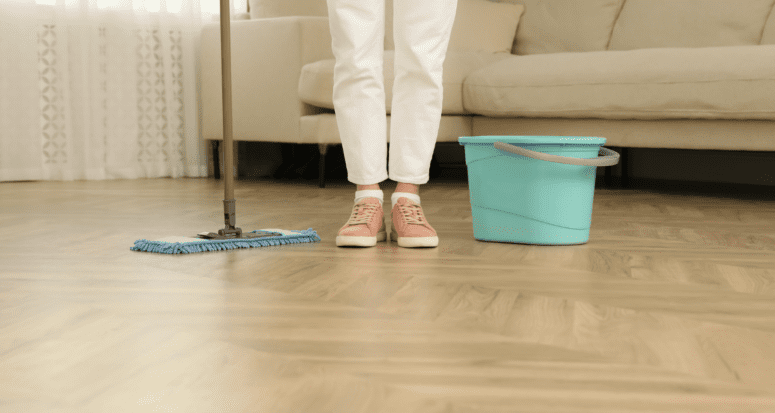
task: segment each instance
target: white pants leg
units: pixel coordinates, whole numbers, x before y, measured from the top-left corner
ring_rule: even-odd
[[[391,107],[390,165],[389,178],[394,181],[420,185],[428,182],[430,164],[437,139],[441,116],[443,95],[442,70],[455,17],[458,0],[394,0],[394,41],[395,45],[393,97]]]
[[[350,182],[361,185],[375,184],[387,180],[386,109],[383,68],[385,9],[385,0],[327,0],[329,22],[332,39],[332,48],[336,61],[334,72],[333,99],[336,117]]]
[[[400,182],[423,184],[429,180],[428,171],[438,133],[442,104],[442,70],[458,0],[393,0],[395,59],[395,75],[391,116],[390,174],[387,173],[387,129],[384,86],[383,82],[384,0],[327,0],[333,51],[335,58],[333,101],[350,182],[361,185],[376,184],[388,178]]]

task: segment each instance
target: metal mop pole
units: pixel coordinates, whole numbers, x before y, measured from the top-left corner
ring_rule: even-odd
[[[232,114],[230,33],[230,17],[229,0],[220,0],[221,55],[222,77],[223,116],[225,176],[224,207],[225,228],[218,231],[218,233],[204,232],[197,235],[199,238],[219,240],[235,238],[255,238],[281,236],[281,233],[263,230],[243,233],[241,228],[236,227],[236,217],[234,191],[233,157]]]
[[[233,158],[233,139],[232,132],[233,128],[232,119],[231,61],[230,40],[230,5],[229,0],[220,0],[221,57],[222,77],[223,117],[224,141],[224,171],[225,179],[224,208],[225,228],[219,231],[219,235],[240,237],[242,233],[241,229],[236,227],[236,215],[234,193]]]

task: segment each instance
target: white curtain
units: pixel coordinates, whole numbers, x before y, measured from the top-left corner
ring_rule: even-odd
[[[125,179],[161,177],[201,177],[207,174],[207,151],[200,135],[199,72],[199,42],[201,25],[218,20],[219,0],[0,0],[0,181],[38,180]],[[241,5],[238,0],[231,10]]]

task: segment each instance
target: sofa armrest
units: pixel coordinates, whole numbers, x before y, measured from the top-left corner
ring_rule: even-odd
[[[292,16],[231,22],[232,100],[233,122],[233,136],[235,141],[299,142],[300,116],[317,113],[315,108],[300,101],[298,94],[298,85],[302,67],[311,62],[333,58],[328,17],[306,16]],[[222,140],[223,131],[220,30],[219,23],[205,25],[202,30],[201,45],[201,72],[202,132],[204,139]]]

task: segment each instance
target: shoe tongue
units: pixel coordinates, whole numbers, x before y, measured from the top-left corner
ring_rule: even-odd
[[[419,205],[412,200],[408,198],[402,197],[396,202],[399,203],[405,206],[415,206]],[[413,218],[418,219],[419,219],[419,209],[413,208],[408,209],[408,211]]]
[[[411,205],[415,205],[416,203],[412,200],[408,198],[404,197],[402,197],[397,201],[403,204]]]
[[[356,210],[359,215],[363,213],[366,213],[367,209],[367,204],[370,211],[371,210],[371,206],[374,205],[378,205],[380,204],[379,199],[373,198],[367,198],[356,203]]]

